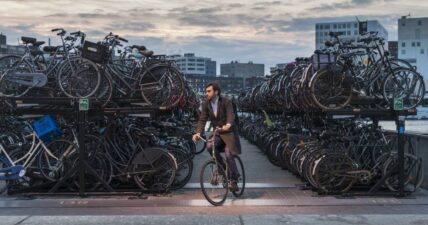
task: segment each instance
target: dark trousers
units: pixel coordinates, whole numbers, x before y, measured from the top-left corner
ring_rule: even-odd
[[[229,150],[229,149],[221,138],[220,135],[216,135],[216,137],[213,137],[213,135],[211,135],[208,140],[207,144],[207,148],[208,152],[212,155],[212,152],[213,142],[216,150],[216,157],[219,162],[223,164],[222,159],[220,152],[225,152],[225,156],[229,167],[230,177],[231,181],[237,181],[239,177],[239,172],[235,161],[233,155]],[[225,169],[225,165],[223,165],[224,167]]]

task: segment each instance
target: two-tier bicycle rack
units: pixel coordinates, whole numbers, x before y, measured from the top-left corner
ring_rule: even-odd
[[[387,173],[373,186],[366,192],[362,192],[328,193],[335,195],[352,196],[391,195],[399,197],[403,197],[411,193],[411,192],[405,190],[404,184],[405,182],[404,172],[405,150],[405,138],[404,134],[405,130],[405,117],[411,115],[416,115],[417,113],[416,109],[402,110],[397,111],[393,109],[370,109],[362,107],[356,107],[350,108],[332,110],[295,111],[282,111],[268,112],[269,114],[296,117],[302,117],[306,113],[315,116],[322,116],[329,119],[352,118],[370,118],[376,125],[380,121],[395,121],[398,141],[397,143],[398,151],[398,164]],[[398,175],[399,187],[397,191],[379,191],[385,181],[391,174],[396,172],[398,169]],[[355,106],[362,105],[369,105],[377,102],[380,100],[370,99],[353,99],[350,104]],[[257,113],[262,113],[261,111],[257,111]]]
[[[143,99],[113,99],[111,100],[123,106],[119,107],[110,108],[106,107],[101,107],[103,102],[95,98],[86,98],[89,102],[89,109],[83,110],[78,106],[81,99],[77,98],[57,97],[53,98],[41,97],[16,97],[12,98],[4,97],[0,97],[0,117],[6,116],[43,115],[74,115],[76,119],[75,127],[77,131],[78,151],[78,164],[70,170],[66,172],[62,178],[55,182],[48,182],[43,184],[17,190],[13,190],[9,193],[22,193],[31,192],[38,188],[46,187],[50,187],[48,194],[57,193],[60,187],[67,186],[65,181],[78,171],[79,181],[79,189],[78,196],[84,196],[89,193],[85,190],[85,173],[87,172],[92,175],[95,179],[101,183],[106,192],[102,194],[109,194],[120,193],[113,189],[96,171],[88,162],[86,158],[85,139],[85,125],[88,121],[88,116],[111,115],[115,115],[119,114],[126,115],[131,115],[143,117],[154,117],[170,110],[163,107],[158,107],[145,104]]]

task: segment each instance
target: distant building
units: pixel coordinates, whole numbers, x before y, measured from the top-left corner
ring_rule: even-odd
[[[287,64],[288,63],[279,63],[281,64],[276,64],[276,66],[275,67],[271,67],[270,70],[270,74],[273,75],[277,75],[283,71]]]
[[[0,34],[0,57],[2,57],[8,55],[22,55],[24,54],[26,50],[25,46],[21,45],[16,46],[14,45],[7,45],[7,37],[5,36],[6,35]]]
[[[390,54],[393,58],[398,58],[398,41],[389,41],[388,44],[388,50]]]
[[[6,45],[6,36],[1,33],[0,34],[0,45]]]
[[[321,49],[325,47],[324,42],[331,39],[328,32],[337,32],[341,34],[342,40],[356,40],[359,36],[360,24],[355,21],[353,22],[334,22],[318,23],[315,25],[316,35],[315,42],[316,49]],[[376,31],[380,37],[383,37],[387,42],[388,38],[388,33],[386,29],[376,20],[367,21],[367,28],[363,28],[369,32],[372,31]]]
[[[253,88],[259,84],[260,84],[266,80],[266,78],[264,77],[250,77],[245,79],[245,88],[251,88],[249,89]]]
[[[174,60],[178,66],[185,75],[194,75],[211,76],[215,76],[216,74],[216,61],[212,61],[211,58],[203,57],[198,57],[193,53],[187,53],[182,56],[180,55],[173,55],[167,56],[167,59],[172,60]]]
[[[398,20],[398,58],[406,60],[414,66],[416,66],[417,71],[424,77],[425,85],[427,88],[428,80],[428,17],[424,18],[409,18],[403,17]]]
[[[221,64],[220,75],[225,75],[231,77],[240,77],[245,78],[257,76],[264,76],[264,64],[257,64],[250,61],[251,62],[245,63],[240,63],[237,61],[232,61],[231,63],[223,64]]]
[[[6,45],[0,44],[0,57],[2,57],[8,55],[22,55],[24,54],[26,49],[25,48],[24,46],[18,46]]]
[[[200,94],[204,94],[205,88],[205,87],[208,83],[215,82],[219,84],[221,88],[222,93],[238,93],[239,90],[243,89],[244,85],[244,79],[240,77],[211,76],[193,75],[185,75],[186,80],[188,81],[193,90],[199,93]]]

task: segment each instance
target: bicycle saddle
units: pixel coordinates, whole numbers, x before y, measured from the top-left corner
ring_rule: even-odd
[[[58,51],[56,50],[60,47],[56,46],[45,46],[44,48],[43,46],[43,51],[51,53],[52,52]]]
[[[24,44],[32,44],[36,43],[37,39],[35,38],[22,36],[21,39],[22,40]]]
[[[34,47],[38,47],[46,43],[44,42],[46,41],[37,41],[34,43],[33,44]]]

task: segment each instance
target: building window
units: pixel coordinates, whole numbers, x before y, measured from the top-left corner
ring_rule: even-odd
[[[319,29],[319,25],[317,23],[316,28],[317,29]]]
[[[401,50],[401,54],[404,55],[406,54],[406,52],[403,48],[403,50]]]
[[[186,70],[193,70],[194,72],[195,68],[189,68]]]
[[[195,59],[188,59],[188,61],[193,62],[195,62]]]
[[[424,49],[420,49],[420,54],[424,54]]]
[[[420,20],[418,20],[418,24],[419,26],[422,25],[422,21]]]
[[[415,39],[420,39],[420,35],[421,33],[420,29],[416,29],[415,32]]]
[[[358,28],[358,24],[356,23],[354,23],[354,28]]]
[[[400,25],[405,26],[405,22],[401,22],[403,23]]]
[[[333,27],[335,29],[337,29],[337,24],[334,24]]]
[[[319,29],[323,29],[323,25],[321,25],[320,24]]]
[[[351,24],[348,23],[347,26],[348,30],[349,29],[351,28]]]
[[[325,29],[330,29],[330,25],[325,25]]]
[[[418,42],[416,43],[417,47],[420,47],[421,46],[420,42]]]
[[[401,46],[401,47],[405,47],[406,46],[404,41],[403,43],[402,41]]]
[[[415,42],[412,42],[412,47],[415,47]]]
[[[358,31],[356,30],[354,30],[354,35],[358,35]]]
[[[351,36],[349,35],[351,35],[351,31],[347,31],[347,35]]]

